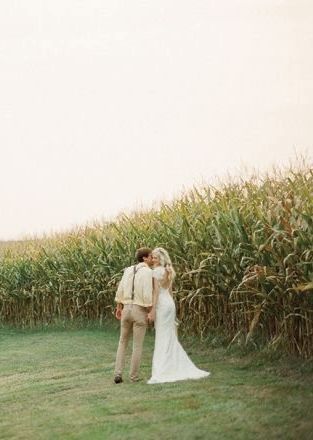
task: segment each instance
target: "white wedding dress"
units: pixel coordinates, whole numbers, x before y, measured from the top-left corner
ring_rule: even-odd
[[[197,368],[189,358],[179,342],[177,337],[176,322],[176,311],[174,301],[168,289],[160,287],[158,301],[156,307],[155,330],[155,345],[152,364],[152,376],[147,384],[152,384],[168,382],[172,382],[189,379],[198,379],[206,377],[210,375],[210,373]],[[153,277],[160,282],[163,278],[165,274],[165,267],[159,266],[153,270]]]

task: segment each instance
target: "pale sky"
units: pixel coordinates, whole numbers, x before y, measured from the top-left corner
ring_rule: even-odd
[[[313,155],[313,4],[311,0],[168,0],[147,1],[92,0],[0,0],[0,144],[1,158],[0,181],[0,239],[20,238],[26,235],[63,230],[89,221],[105,219],[164,198],[171,198],[185,188],[203,180],[209,182],[215,177],[237,172],[242,165],[266,169],[272,164],[287,164],[297,152]]]

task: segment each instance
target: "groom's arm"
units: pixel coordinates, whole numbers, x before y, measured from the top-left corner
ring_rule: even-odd
[[[117,303],[116,309],[115,312],[115,317],[119,320],[120,320],[122,315],[123,305],[122,303]]]
[[[124,296],[124,288],[125,272],[127,271],[124,271],[124,273],[120,282],[116,293],[115,299],[116,305],[115,316],[119,321],[121,318],[121,317],[123,306],[122,300]]]

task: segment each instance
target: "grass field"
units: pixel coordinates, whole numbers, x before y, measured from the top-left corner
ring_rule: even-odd
[[[313,399],[313,372],[311,363],[290,358],[276,359],[261,353],[230,353],[223,349],[211,349],[193,339],[183,340],[184,346],[198,366],[211,371],[212,375],[209,379],[160,385],[146,385],[145,381],[133,385],[126,379],[124,384],[114,385],[112,379],[115,353],[119,333],[113,329],[26,330],[0,329],[0,439],[7,439],[161,439],[285,439],[312,439],[313,427],[312,413]],[[149,379],[153,344],[153,334],[151,330],[146,337],[142,371],[143,380]]]

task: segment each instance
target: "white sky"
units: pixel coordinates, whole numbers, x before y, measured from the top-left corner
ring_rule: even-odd
[[[171,197],[182,189],[202,180],[211,181],[215,175],[237,172],[242,164],[265,169],[273,163],[284,164],[294,157],[294,151],[313,154],[313,4],[311,0],[161,0],[154,1],[125,0],[0,0],[0,207],[0,239],[19,238],[23,235],[61,230],[93,219],[110,218],[124,210],[136,208],[141,204],[148,206],[152,201]]]

